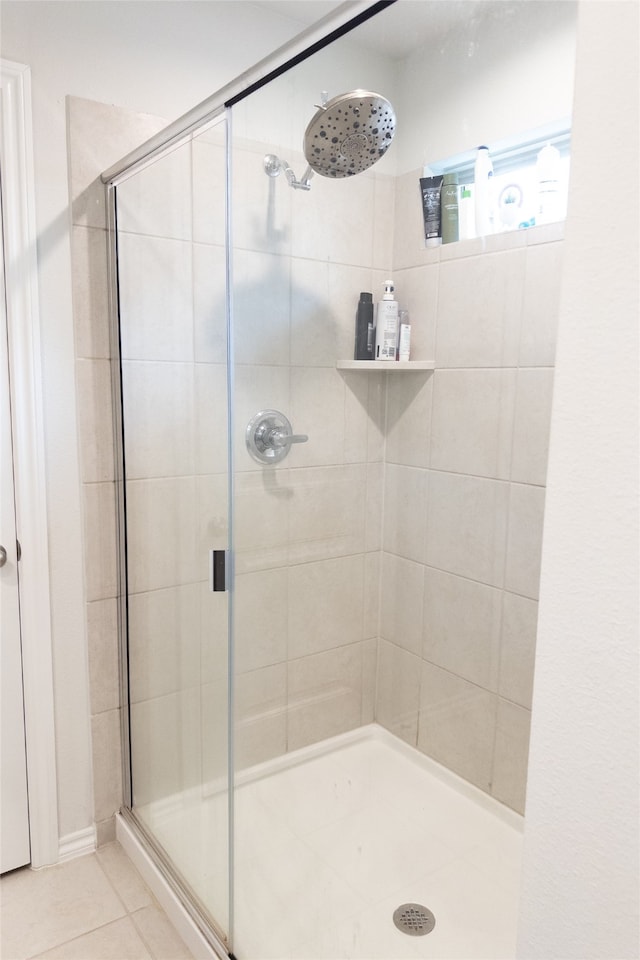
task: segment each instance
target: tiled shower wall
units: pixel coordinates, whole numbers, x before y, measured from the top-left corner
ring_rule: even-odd
[[[376,719],[403,739],[515,809],[524,810],[545,484],[562,251],[561,223],[425,250],[422,241],[416,172],[397,179],[394,269],[399,299],[409,307],[421,356],[435,358],[434,374],[389,377],[385,463],[385,503]]]
[[[310,194],[294,192],[260,170],[265,146],[245,144],[235,161],[236,411],[238,756],[244,766],[375,720],[514,807],[522,808],[526,763],[545,458],[560,247],[557,227],[490,239],[486,254],[480,240],[428,253],[421,240],[415,175],[395,181],[372,173],[341,184],[315,178]],[[121,791],[115,620],[115,536],[104,217],[98,173],[162,123],[84,101],[69,99],[70,157],[74,218],[74,303],[87,548],[87,605],[92,683],[96,817],[105,840]],[[141,506],[152,496],[166,497],[166,525],[197,502],[205,509],[203,550],[211,546],[224,498],[223,467],[211,466],[227,441],[219,430],[224,337],[199,334],[198,316],[210,316],[220,297],[221,220],[213,215],[217,143],[214,133],[193,145],[192,176],[204,175],[185,236],[128,226],[131,292],[153,248],[178,241],[187,259],[185,297],[195,318],[192,354],[161,359],[130,355],[150,384],[155,375],[190,383],[178,410],[156,388],[133,403],[129,437],[149,446],[152,413],[175,435],[176,417],[191,423],[184,397],[191,397],[209,448],[197,448],[189,467],[158,463],[157,452],[136,473]],[[201,565],[187,583],[155,582],[154,554],[141,568],[132,613],[139,614],[154,655],[132,666],[138,692],[134,708],[155,779],[139,789],[169,793],[220,772],[224,762],[224,649],[211,638],[224,635],[224,615],[207,589]],[[335,360],[352,356],[354,307],[359,290],[377,290],[393,262],[399,299],[412,310],[414,358],[436,358],[436,372],[389,375],[336,372]],[[243,432],[250,415],[269,407],[280,408],[309,439],[276,468],[261,469],[245,453]],[[161,270],[151,284],[159,317],[169,317]],[[143,731],[159,734],[156,748]]]

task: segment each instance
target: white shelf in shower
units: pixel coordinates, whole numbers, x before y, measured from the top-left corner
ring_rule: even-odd
[[[421,371],[433,370],[435,367],[435,361],[391,361],[369,360],[349,360],[337,362],[337,369],[344,370],[379,371],[390,372],[413,371]]]

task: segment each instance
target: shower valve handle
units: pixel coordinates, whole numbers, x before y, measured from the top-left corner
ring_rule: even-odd
[[[288,453],[292,444],[308,442],[307,434],[294,434],[290,423],[284,414],[274,410],[263,410],[256,414],[250,421],[246,428],[245,439],[248,452],[258,463],[271,464],[276,463],[285,457]]]
[[[303,443],[308,441],[308,435],[304,434],[289,434],[277,429],[271,429],[267,434],[264,441],[266,446],[282,447],[295,443]]]

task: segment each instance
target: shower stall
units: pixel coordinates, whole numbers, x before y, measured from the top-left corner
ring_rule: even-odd
[[[540,78],[525,75],[519,47],[537,50],[562,80],[529,107],[531,129],[547,125],[571,98],[572,62],[563,62],[573,35],[572,3],[350,3],[105,171],[111,248],[113,397],[116,432],[120,651],[124,757],[124,820],[218,955],[245,960],[362,957],[509,957],[514,950],[547,441],[562,233],[558,223],[425,250],[418,181],[425,164],[520,131],[522,105]],[[410,364],[353,362],[355,311],[361,290],[378,300],[390,275],[413,326]],[[473,115],[496,81],[496,49],[513,84],[483,136]],[[437,73],[446,69],[450,91],[438,88]]]

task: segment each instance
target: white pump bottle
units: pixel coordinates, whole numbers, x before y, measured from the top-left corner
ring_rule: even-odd
[[[398,303],[394,298],[394,284],[392,280],[386,280],[384,284],[384,292],[382,300],[377,303],[376,318],[376,333],[375,360],[396,361],[398,337]]]

